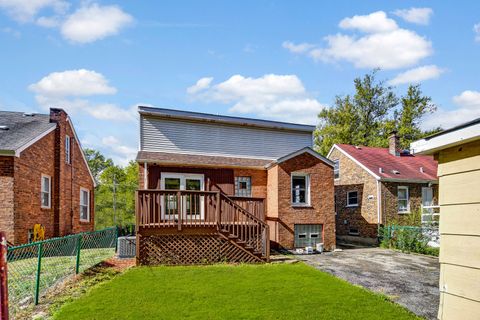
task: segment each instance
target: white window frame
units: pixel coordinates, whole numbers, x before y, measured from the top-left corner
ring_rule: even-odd
[[[67,164],[71,164],[71,137],[67,135],[66,134],[65,141],[65,154],[66,156],[65,161]]]
[[[82,188],[81,186],[80,190],[79,209],[79,211],[80,221],[85,222],[90,222],[90,190],[85,188]],[[83,194],[81,193],[86,192],[87,194],[87,205],[86,203],[87,210],[87,219],[83,219],[82,216],[82,212],[81,208],[86,206],[84,205],[86,204],[82,204]]]
[[[410,212],[410,202],[409,191],[409,187],[407,186],[398,186],[397,189],[397,210],[399,214],[409,214]],[[402,200],[406,200],[407,202],[407,210],[405,211],[400,211],[399,202]],[[406,192],[406,198],[404,199],[400,199],[398,194],[401,189],[405,190]]]
[[[291,186],[290,190],[291,198],[291,202],[292,206],[297,207],[303,207],[310,206],[310,175],[305,173],[291,173]],[[305,179],[305,203],[298,203],[294,202],[293,191],[293,178],[295,177],[304,177]]]
[[[347,199],[346,203],[347,203],[346,207],[358,207],[359,205],[359,194],[357,190],[353,190],[351,191],[347,191]],[[357,203],[355,204],[350,204],[349,201],[349,194],[352,193],[357,193]]]
[[[334,180],[339,180],[340,178],[340,160],[338,159],[334,160],[333,159],[334,164]],[[337,168],[335,168],[336,165]],[[338,175],[338,177],[335,176]]]
[[[43,174],[41,174],[41,187],[40,198],[41,208],[44,209],[50,209],[51,207],[51,199],[52,191],[51,187],[52,185],[51,180],[51,176]],[[43,203],[43,194],[47,192],[45,191],[44,190],[44,185],[43,183],[45,178],[48,179],[48,204],[46,207]]]

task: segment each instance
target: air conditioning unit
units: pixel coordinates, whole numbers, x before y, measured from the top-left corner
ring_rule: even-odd
[[[136,253],[136,237],[134,236],[124,236],[118,238],[117,248],[118,252],[118,257],[121,258],[130,258],[135,257]]]

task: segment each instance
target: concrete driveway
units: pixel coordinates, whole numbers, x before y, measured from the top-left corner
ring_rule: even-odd
[[[360,248],[358,249],[344,249],[340,252],[333,252],[311,255],[297,255],[296,258],[314,267],[332,274],[349,282],[386,295],[396,302],[420,316],[430,319],[436,319],[439,302],[439,267],[438,258],[402,253],[390,250],[378,248]]]

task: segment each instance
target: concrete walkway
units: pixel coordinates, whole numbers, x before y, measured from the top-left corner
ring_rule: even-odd
[[[349,282],[386,295],[399,304],[404,306],[416,314],[429,319],[436,319],[439,302],[439,267],[438,258],[411,254],[406,254],[390,250],[378,248],[363,248],[359,249],[344,249],[343,251],[311,255],[297,255],[296,258],[314,267],[332,274]]]

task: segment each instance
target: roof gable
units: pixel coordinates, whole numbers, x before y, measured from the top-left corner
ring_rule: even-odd
[[[329,157],[334,148],[340,151],[373,176],[378,180],[395,181],[426,182],[437,180],[437,163],[431,156],[413,155],[411,154],[398,156],[394,156],[389,153],[388,148],[382,148],[347,145],[348,144],[335,144],[329,152]]]
[[[305,147],[303,148],[298,150],[282,157],[272,162],[266,166],[268,168],[273,166],[279,164],[296,157],[302,154],[307,153],[311,155],[320,160],[326,164],[332,167],[334,167],[334,163],[320,154],[309,147]]]

